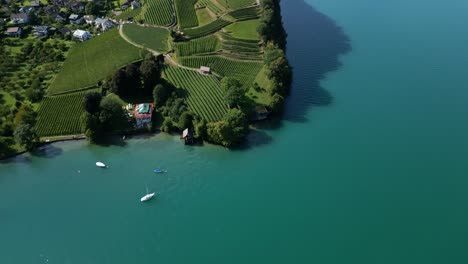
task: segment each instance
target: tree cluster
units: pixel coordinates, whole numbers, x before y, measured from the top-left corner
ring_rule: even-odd
[[[277,113],[281,111],[285,95],[288,95],[292,80],[292,69],[285,55],[283,50],[279,48],[272,43],[270,43],[265,47],[264,62],[265,66],[266,64],[268,78],[272,81],[272,86],[270,91],[271,98],[271,102],[269,106],[270,110],[274,113]]]
[[[274,42],[283,50],[286,46],[286,40],[287,34],[283,27],[280,6],[280,0],[262,0],[261,4],[263,11],[263,13],[260,19],[260,22],[257,28],[257,31],[262,39],[265,43],[270,42]]]
[[[85,95],[84,104],[85,111],[82,117],[82,130],[91,142],[99,142],[107,135],[112,134],[116,134],[124,132],[131,128],[132,121],[122,106],[123,106],[119,99],[113,94],[103,97],[98,92],[93,92]]]
[[[160,64],[157,57],[150,56],[145,59],[140,65],[132,64],[118,70],[109,78],[105,81],[105,88],[122,97],[130,97],[141,96],[150,97],[153,87],[160,81],[161,71]]]
[[[221,121],[216,122],[212,123],[208,123],[206,129],[206,135],[208,140],[214,143],[222,145],[226,147],[230,147],[240,143],[244,139],[248,132],[248,121],[246,115],[240,110],[236,108],[228,110]]]
[[[242,109],[245,104],[246,100],[247,99],[245,95],[247,91],[242,85],[239,80],[231,77],[224,77],[221,81],[221,87],[225,92],[225,101],[230,108],[237,108]]]
[[[178,130],[179,131],[183,130],[187,128],[192,129],[196,120],[195,116],[188,110],[188,107],[184,99],[184,95],[182,90],[177,89],[170,84],[165,82],[161,82],[154,87],[153,92],[153,97],[154,105],[162,115],[164,119],[163,124],[162,122],[161,130],[168,133]]]

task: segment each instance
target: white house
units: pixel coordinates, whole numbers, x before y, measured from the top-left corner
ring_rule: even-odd
[[[205,74],[209,74],[211,73],[211,69],[210,68],[205,66],[201,66],[199,70],[200,73]]]
[[[98,18],[95,20],[95,24],[97,29],[101,29],[103,32],[108,30],[114,27],[115,26],[113,22],[110,19],[106,18]]]
[[[73,37],[74,37],[80,40],[80,41],[84,41],[88,40],[93,37],[92,36],[88,31],[80,30],[76,30],[75,32],[74,30]]]

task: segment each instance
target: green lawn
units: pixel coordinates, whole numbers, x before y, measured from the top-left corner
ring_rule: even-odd
[[[258,34],[256,30],[258,25],[259,25],[259,21],[260,20],[256,19],[254,20],[250,20],[237,22],[230,25],[225,28],[228,31],[232,31],[232,36],[237,38],[244,39],[252,39],[256,40],[259,39]]]
[[[95,85],[101,80],[114,73],[117,69],[137,60],[141,59],[143,53],[141,50],[128,43],[120,37],[119,32],[115,28],[103,34],[85,42],[77,44],[71,49],[66,60],[59,73],[54,80],[48,90],[49,94],[71,91]]]
[[[141,45],[147,48],[160,52],[165,52],[169,50],[167,42],[169,37],[169,31],[163,28],[148,27],[144,27],[133,24],[125,24],[123,30],[124,34],[132,41],[137,44]]]
[[[197,17],[199,22],[199,26],[202,26],[207,24],[213,21],[216,18],[213,18],[207,8],[202,8],[197,10],[196,9]]]

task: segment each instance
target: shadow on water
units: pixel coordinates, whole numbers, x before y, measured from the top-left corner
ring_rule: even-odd
[[[288,98],[283,119],[295,122],[307,122],[306,115],[310,107],[319,106],[326,106],[332,104],[334,98],[325,88],[321,86],[320,81],[325,78],[327,73],[338,70],[341,66],[339,56],[351,51],[350,40],[341,27],[337,26],[335,22],[329,17],[319,12],[302,0],[282,0],[282,13],[284,26],[288,34],[287,55],[293,68],[293,82],[290,96]]]
[[[316,106],[327,106],[333,103],[333,96],[319,83],[325,78],[326,74],[337,70],[341,67],[340,56],[351,51],[350,40],[343,30],[329,17],[319,12],[302,0],[281,0],[282,16],[285,29],[288,35],[287,44],[287,56],[293,68],[293,81],[290,95],[287,98],[284,113],[280,116],[254,124],[254,128],[251,132],[246,143],[235,150],[245,150],[270,143],[274,140],[262,130],[273,130],[281,128],[284,124],[283,120],[294,122],[307,122],[306,116],[309,110]]]
[[[123,137],[121,136],[109,136],[102,139],[97,142],[95,142],[96,145],[104,147],[116,146],[123,147],[127,145],[127,143]]]
[[[264,131],[257,129],[253,128],[255,129],[251,129],[247,137],[246,142],[236,147],[231,149],[231,150],[235,151],[239,151],[248,150],[252,148],[257,147],[264,145],[270,144],[272,142],[273,138]]]
[[[57,147],[52,144],[48,144],[40,147],[30,152],[31,155],[36,157],[47,158],[54,158],[61,155],[63,152],[63,150],[62,149]]]

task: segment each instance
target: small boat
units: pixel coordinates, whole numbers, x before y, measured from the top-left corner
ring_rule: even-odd
[[[153,193],[149,193],[148,188],[146,185],[146,192],[147,194],[140,199],[142,203],[143,202],[147,201],[149,200],[155,196],[155,195],[154,191]]]
[[[147,194],[140,199],[142,203],[143,202],[147,201],[149,200],[155,196],[155,193],[150,193],[148,194]]]
[[[157,169],[153,170],[154,173],[163,173],[167,172],[167,170]]]
[[[107,166],[102,162],[96,162],[96,166],[102,168],[107,168]]]

